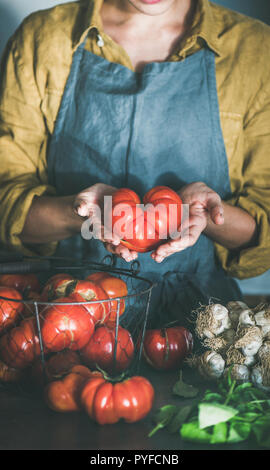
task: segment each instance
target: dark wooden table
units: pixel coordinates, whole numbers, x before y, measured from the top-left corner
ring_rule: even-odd
[[[132,424],[127,424],[123,422],[113,425],[100,426],[90,421],[89,417],[85,413],[62,414],[56,413],[48,409],[40,396],[15,389],[0,388],[0,450],[26,449],[55,450],[81,449],[90,450],[167,450],[206,449],[210,447],[183,442],[178,434],[170,434],[163,429],[151,438],[147,438],[148,434],[153,427],[153,414],[156,409],[165,404],[179,404],[183,402],[180,398],[172,396],[171,390],[177,379],[177,372],[157,372],[144,367],[141,373],[149,378],[155,388],[156,395],[153,410],[145,419],[140,422]],[[222,446],[211,446],[211,449],[257,449],[256,445],[245,443],[240,445]],[[191,381],[198,384],[197,380],[191,377]]]

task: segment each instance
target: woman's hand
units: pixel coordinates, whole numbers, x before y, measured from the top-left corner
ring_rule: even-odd
[[[224,209],[223,204],[219,195],[204,184],[205,183],[197,182],[185,186],[178,192],[184,204],[189,204],[189,215],[187,219],[182,221],[180,238],[170,240],[157,248],[151,255],[154,260],[159,263],[163,261],[167,257],[177,252],[179,252],[195,244],[201,234],[206,228],[210,219],[214,225],[224,225]]]

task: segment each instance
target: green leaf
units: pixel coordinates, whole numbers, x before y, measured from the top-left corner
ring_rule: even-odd
[[[170,422],[168,426],[168,430],[171,434],[172,433],[178,432],[183,423],[187,420],[190,414],[193,407],[193,405],[186,405],[188,406],[181,407],[178,412],[174,415]]]
[[[228,428],[228,424],[224,422],[214,425],[213,432],[210,443],[212,444],[225,443],[227,439]]]
[[[199,429],[199,422],[197,421],[192,421],[182,425],[180,432],[180,434],[183,440],[194,442],[206,443],[210,443],[212,437],[211,433],[203,429]]]
[[[203,398],[203,401],[206,402],[222,402],[224,399],[222,395],[218,393],[211,392],[207,391],[209,392],[206,392]]]
[[[193,398],[197,396],[199,392],[199,390],[193,386],[184,382],[182,378],[182,371],[180,371],[180,374],[178,382],[177,381],[173,388],[173,394],[177,395],[181,397],[188,398]]]
[[[212,403],[201,403],[199,406],[199,424],[200,430],[210,426],[213,426],[219,423],[228,421],[236,415],[238,414],[238,410],[234,408],[227,406],[219,404]]]
[[[259,445],[269,448],[270,446],[270,413],[267,414],[263,416],[261,416],[253,423],[252,430],[255,435],[257,441]]]
[[[247,440],[251,432],[251,423],[245,422],[234,422],[230,423],[229,433],[227,441],[229,443],[234,443],[241,442]]]
[[[170,421],[177,410],[177,407],[174,405],[167,405],[161,408],[160,408],[158,412],[154,415],[154,420],[157,424],[149,434],[148,437],[152,437],[158,430],[164,428]]]

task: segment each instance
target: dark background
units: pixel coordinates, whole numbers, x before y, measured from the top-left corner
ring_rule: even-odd
[[[3,49],[8,39],[25,16],[36,10],[48,8],[60,3],[64,3],[64,0],[0,0],[0,54],[2,54]],[[255,17],[269,24],[270,24],[270,0],[217,0],[216,3],[238,11],[247,15]],[[270,271],[262,276],[256,278],[241,282],[241,287],[244,292],[245,293],[257,295],[262,294],[269,294],[270,278]]]

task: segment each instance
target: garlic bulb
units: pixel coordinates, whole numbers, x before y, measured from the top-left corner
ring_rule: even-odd
[[[250,373],[248,367],[244,365],[239,364],[235,364],[231,367],[229,367],[225,369],[225,374],[223,375],[227,376],[230,370],[230,375],[232,380],[236,380],[238,382],[248,382],[250,377]]]
[[[270,311],[268,310],[262,310],[255,314],[255,321],[257,326],[270,326]]]
[[[245,309],[247,310],[244,310],[240,313],[239,318],[238,326],[254,326],[255,324],[254,316],[252,311],[249,309]]]
[[[231,321],[232,326],[235,330],[237,328],[239,320],[239,317],[242,311],[248,310],[248,306],[243,302],[239,301],[230,301],[226,306],[229,312],[229,317]]]
[[[241,327],[237,333],[238,338],[234,345],[236,349],[241,349],[242,353],[246,356],[255,356],[262,345],[263,340],[261,332],[258,327]]]
[[[196,325],[195,330],[198,337],[202,339],[206,338],[210,339],[223,333],[223,332],[231,327],[231,323],[229,317],[227,308],[219,304],[211,304],[199,310],[197,313]]]
[[[230,329],[226,330],[220,335],[211,339],[207,338],[203,341],[203,345],[207,348],[220,353],[220,354],[224,354],[230,347],[233,344],[235,337],[236,334],[234,330],[230,328]]]
[[[269,385],[265,385],[264,382],[264,376],[262,367],[258,365],[259,366],[254,367],[251,372],[251,380],[254,385],[260,389],[267,392],[270,392],[270,383]]]
[[[235,364],[244,365],[248,367],[252,366],[256,363],[256,359],[255,356],[246,356],[238,349],[237,349],[233,346],[231,346],[228,350],[226,354],[226,366],[230,366]]]
[[[213,351],[207,351],[200,356],[194,356],[188,359],[187,362],[191,367],[195,367],[198,371],[202,377],[203,377],[207,380],[213,380],[217,379],[221,377],[224,371],[225,366],[225,362],[221,355]]]
[[[258,352],[258,358],[261,360],[268,355],[270,359],[270,341],[265,341],[261,347],[260,348]]]

